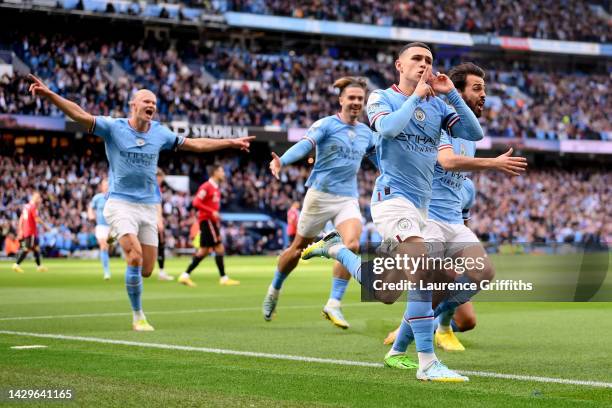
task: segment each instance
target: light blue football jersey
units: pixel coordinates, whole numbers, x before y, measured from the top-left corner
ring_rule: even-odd
[[[165,126],[156,121],[152,121],[149,130],[145,132],[138,132],[130,126],[127,119],[123,118],[116,119],[110,117],[96,116],[93,130],[94,134],[104,139],[106,152],[110,167],[109,176],[109,197],[124,201],[145,204],[155,204],[160,202],[160,197],[157,193],[156,171],[160,150],[175,149],[184,143],[184,138],[175,134]]]
[[[447,171],[438,163],[436,163],[432,187],[432,197],[429,208],[429,218],[438,221],[451,224],[463,224],[463,194],[462,192],[468,173],[459,171]],[[454,154],[469,157],[475,157],[476,147],[475,142],[456,138],[449,138],[447,134],[443,131],[440,142],[439,150],[448,149],[453,149]]]
[[[475,203],[476,197],[476,190],[473,182],[470,178],[466,178],[464,181],[461,192],[462,194],[462,217],[464,221],[469,220],[471,216],[470,211]]]
[[[106,226],[108,225],[105,219],[103,214],[104,206],[107,200],[106,194],[102,193],[96,193],[92,199],[90,206],[95,212],[96,218],[96,225]]]
[[[368,126],[360,122],[355,125],[350,125],[341,120],[340,115],[336,114],[317,120],[309,129],[305,137],[316,149],[316,162],[305,185],[319,191],[336,195],[358,197],[357,175],[363,158],[368,150],[375,147],[375,137]]]
[[[381,175],[376,179],[372,202],[382,201],[394,197],[403,197],[409,200],[419,209],[427,209],[431,197],[433,177],[441,131],[451,129],[459,120],[459,116],[453,108],[437,97],[433,97],[428,100],[415,97],[417,102],[411,118],[406,127],[395,137],[379,137],[376,147],[377,159]],[[393,86],[387,89],[374,91],[370,96],[367,105],[367,114],[373,129],[377,130],[378,120],[383,116],[398,110],[410,96],[403,93],[397,86]]]

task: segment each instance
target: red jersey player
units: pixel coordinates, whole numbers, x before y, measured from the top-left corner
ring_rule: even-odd
[[[194,287],[197,285],[190,279],[190,274],[209,253],[215,251],[215,260],[220,276],[220,284],[230,286],[239,285],[239,281],[231,279],[225,274],[224,261],[224,248],[220,234],[220,213],[219,215],[221,196],[219,186],[225,179],[225,172],[222,166],[218,165],[214,167],[212,177],[200,186],[192,203],[193,207],[197,208],[198,212],[198,220],[200,228],[200,247],[194,255],[191,263],[183,274],[179,277],[178,282],[190,287]]]
[[[41,264],[39,245],[37,224],[42,222],[38,216],[38,206],[42,203],[42,198],[39,192],[34,192],[29,202],[24,207],[19,220],[18,237],[21,246],[16,262],[12,268],[15,272],[20,273],[25,272],[20,266],[20,264],[31,250],[33,252],[38,272],[46,272],[47,268]]]
[[[292,204],[287,213],[287,232],[289,240],[290,245],[293,241],[297,232],[297,226],[299,218],[300,211],[300,203],[296,201],[292,203]]]

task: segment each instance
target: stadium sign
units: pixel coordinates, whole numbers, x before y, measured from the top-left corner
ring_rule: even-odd
[[[191,138],[203,138],[226,139],[245,137],[249,135],[249,129],[245,126],[229,126],[219,125],[197,124],[189,124],[188,122],[180,121],[172,121],[169,125],[173,132],[180,136]]]

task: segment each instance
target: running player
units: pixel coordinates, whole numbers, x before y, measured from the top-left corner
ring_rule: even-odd
[[[161,189],[165,174],[161,168],[158,168],[156,173],[157,185],[159,192],[160,202],[157,206],[157,217],[158,239],[158,249],[157,260],[159,269],[158,276],[158,280],[165,281],[170,281],[174,280],[174,277],[167,274],[164,269],[165,261],[165,232],[163,216],[163,198]]]
[[[416,258],[427,252],[424,242],[427,215],[439,142],[442,129],[452,136],[470,140],[479,140],[484,136],[477,119],[455,88],[448,76],[440,74],[432,75],[431,71],[433,56],[428,46],[422,43],[410,43],[401,49],[395,65],[400,75],[399,83],[386,90],[374,91],[369,98],[367,110],[371,125],[382,137],[376,147],[378,163],[381,174],[377,179],[372,199],[372,218],[384,240],[397,242],[399,254]],[[413,330],[419,360],[416,378],[421,380],[463,382],[469,379],[449,369],[437,359],[433,349],[434,313],[432,306],[432,292],[427,290],[411,290],[408,294],[408,302],[402,328],[406,325]],[[331,234],[302,253],[304,258],[319,255],[338,259],[357,280],[361,282],[361,259],[340,243],[340,237],[336,234]],[[395,354],[391,351],[385,358],[386,363],[415,366],[403,353]],[[435,93],[445,94],[455,111],[438,98]],[[423,271],[415,270],[410,272],[419,276]]]
[[[107,199],[108,185],[108,181],[106,178],[101,181],[99,191],[92,199],[88,207],[88,218],[92,221],[96,221],[95,232],[95,236],[100,249],[100,258],[103,268],[103,276],[104,280],[110,280],[111,276],[109,265],[109,246],[108,241],[110,230],[110,228],[104,217],[103,212]]]
[[[221,183],[225,181],[225,171],[222,165],[216,165],[214,169],[212,176],[199,187],[192,204],[198,211],[198,220],[200,228],[200,245],[193,257],[192,261],[184,273],[179,277],[178,282],[187,286],[192,287],[198,286],[191,280],[190,275],[193,271],[207,255],[214,251],[215,255],[215,261],[220,277],[219,284],[225,286],[235,286],[240,284],[240,282],[229,278],[225,273],[224,256],[225,251],[220,232],[220,209],[221,193],[219,187]]]
[[[155,179],[159,152],[164,149],[206,152],[229,148],[235,148],[247,151],[252,137],[232,139],[188,139],[178,136],[153,118],[157,110],[157,98],[150,90],[142,89],[135,92],[130,101],[130,114],[128,118],[115,118],[91,115],[76,104],[51,91],[38,77],[28,75],[32,82],[29,89],[33,96],[40,96],[46,98],[66,115],[94,134],[103,138],[110,167],[109,198],[105,206],[103,214],[118,239],[126,258],[126,286],[133,313],[133,330],[138,331],[153,331],[153,327],[148,323],[142,309],[141,298],[143,285],[141,278],[151,276],[157,254],[157,205],[160,199],[158,194]]]
[[[367,85],[363,79],[344,77],[336,81],[333,86],[339,89],[340,112],[316,121],[309,129],[304,139],[294,145],[280,158],[273,152],[270,168],[274,176],[278,178],[282,167],[298,161],[305,157],[312,149],[316,147],[316,159],[314,167],[306,184],[309,188],[299,217],[296,236],[291,245],[280,256],[272,282],[264,299],[262,310],[265,321],[270,321],[275,311],[282,285],[284,281],[298,264],[302,250],[307,247],[322,230],[328,221],[332,221],[335,227],[342,235],[344,244],[353,251],[358,251],[362,225],[358,201],[357,174],[364,155],[375,146],[374,136],[368,126],[358,121],[362,114],[366,95]],[[340,328],[346,329],[350,326],[342,314],[341,302],[351,275],[337,262],[333,269],[333,279],[330,297],[322,312],[324,317]]]
[[[20,250],[17,256],[16,262],[12,267],[13,271],[20,273],[24,272],[20,265],[30,251],[33,253],[37,267],[37,271],[44,272],[48,271],[47,267],[42,265],[41,262],[38,233],[38,224],[42,224],[42,220],[38,217],[38,207],[42,202],[42,198],[39,192],[34,192],[31,197],[30,201],[24,206],[19,219],[17,239],[20,241]]]

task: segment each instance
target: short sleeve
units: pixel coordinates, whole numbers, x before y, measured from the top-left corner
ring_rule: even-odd
[[[106,140],[106,139],[110,138],[112,130],[113,123],[116,122],[114,118],[106,116],[94,116],[94,123],[90,131],[95,135],[101,137]]]
[[[322,141],[326,133],[326,123],[324,119],[320,119],[313,123],[309,129],[304,137],[307,140],[315,147],[319,143]]]
[[[183,136],[179,136],[163,125],[159,125],[163,128],[163,138],[164,138],[162,146],[162,150],[176,150],[184,143],[185,139]]]
[[[438,150],[442,150],[448,148],[452,148],[451,140],[450,139],[447,133],[443,129],[441,132],[440,142],[439,140]]]
[[[366,108],[368,119],[370,123],[370,127],[374,130],[376,130],[376,122],[379,118],[392,112],[392,108],[384,96],[381,90],[374,90],[370,95],[368,99]]]

